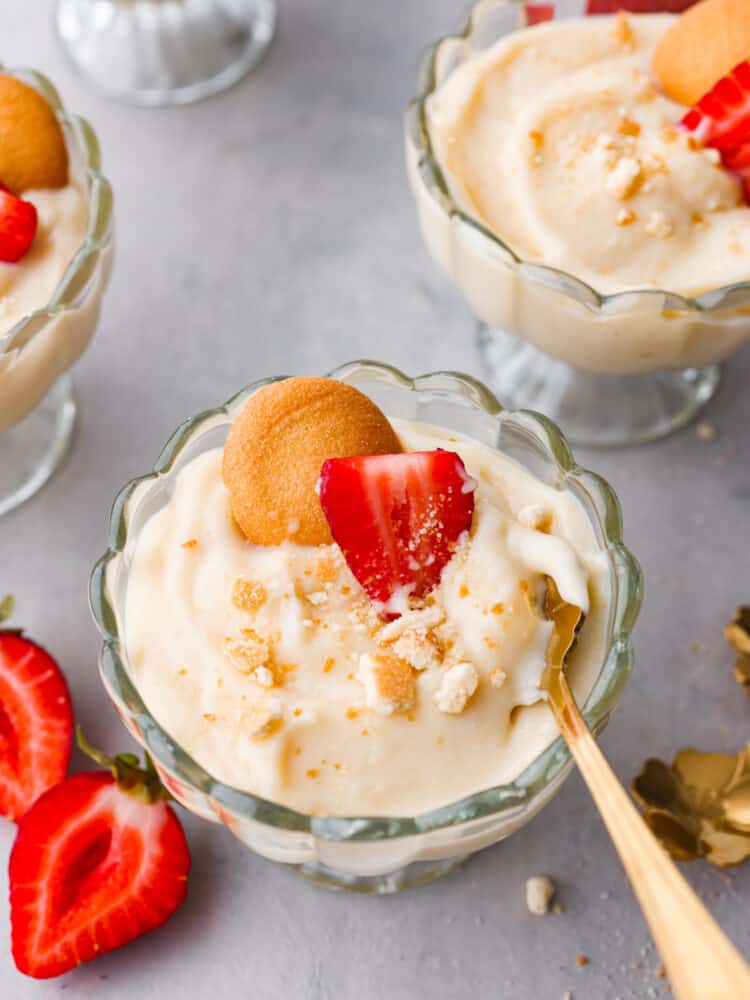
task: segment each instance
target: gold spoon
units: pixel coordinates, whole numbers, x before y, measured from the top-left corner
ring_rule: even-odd
[[[554,623],[542,685],[563,737],[588,787],[622,862],[668,973],[674,994],[680,1000],[748,1000],[750,996],[750,968],[694,892],[649,829],[603,756],[574,699],[563,670],[564,660],[573,643],[582,618],[581,609],[563,601],[553,580],[548,577],[545,604],[545,616]]]

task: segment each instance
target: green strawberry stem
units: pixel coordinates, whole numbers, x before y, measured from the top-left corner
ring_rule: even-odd
[[[151,804],[173,798],[162,783],[148,753],[144,752],[145,762],[144,767],[140,767],[140,761],[137,755],[130,753],[122,753],[110,758],[91,745],[83,734],[81,727],[76,726],[76,742],[79,749],[95,762],[111,772],[121,790]]]

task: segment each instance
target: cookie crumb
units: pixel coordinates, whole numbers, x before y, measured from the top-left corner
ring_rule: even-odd
[[[462,661],[449,668],[442,677],[441,685],[434,697],[435,704],[440,711],[447,714],[459,714],[463,712],[468,702],[475,692],[478,685],[478,674],[476,669],[472,664]]]
[[[696,426],[696,435],[699,440],[705,442],[712,442],[717,436],[717,430],[715,426],[707,421],[703,421]]]
[[[578,955],[576,958],[576,962],[579,967],[584,967],[589,964],[589,959],[584,955]]]
[[[526,881],[526,902],[528,911],[532,914],[538,916],[543,916],[547,914],[556,891],[556,887],[553,881],[547,876],[533,876]]]

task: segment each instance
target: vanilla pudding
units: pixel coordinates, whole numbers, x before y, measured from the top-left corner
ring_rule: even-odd
[[[459,453],[476,484],[473,524],[443,571],[439,584],[409,611],[392,621],[382,617],[352,574],[337,545],[254,545],[243,536],[233,519],[222,475],[222,448],[204,452],[181,469],[172,498],[141,529],[132,558],[124,610],[124,639],[133,679],[148,708],[173,739],[218,780],[311,815],[413,815],[513,779],[557,736],[554,720],[540,700],[539,683],[551,627],[543,615],[544,575],[554,578],[563,597],[587,611],[586,621],[569,667],[577,697],[585,698],[604,660],[609,611],[607,562],[583,508],[571,494],[553,490],[495,449],[436,427],[391,421],[405,451],[451,450]]]
[[[94,332],[111,266],[111,191],[99,172],[99,150],[88,125],[71,115],[64,120],[57,96],[40,76],[33,86],[21,78],[0,73],[0,180],[12,195],[36,207],[37,227],[29,248],[13,264],[0,252],[0,379],[0,432],[11,429],[35,409],[61,374],[71,367],[88,344]],[[62,302],[50,307],[71,264],[78,269]],[[0,239],[14,222],[12,215],[3,220]]]
[[[0,262],[0,338],[25,317],[48,304],[57,286],[76,253],[85,241],[88,223],[87,195],[84,191],[82,180],[72,177],[68,184],[60,189],[25,191],[23,199],[35,205],[38,215],[38,229],[31,248],[21,260],[15,263]]]
[[[478,315],[490,325],[524,337],[546,352],[584,370],[616,374],[644,372],[666,367],[699,367],[723,359],[750,335],[745,309],[697,313],[659,296],[634,294],[659,289],[688,297],[750,278],[750,212],[736,177],[721,167],[719,154],[675,127],[688,109],[660,92],[650,70],[654,48],[674,18],[667,15],[619,16],[553,22],[516,32],[469,56],[444,76],[424,102],[424,122],[430,146],[454,207],[502,240],[522,262],[554,268],[583,281],[601,296],[633,291],[628,297],[594,305],[589,292],[568,289],[553,275],[523,273],[511,256],[448,212],[420,172],[421,151],[408,145],[410,174],[428,247],[465,293]]]
[[[676,128],[686,109],[656,90],[649,71],[653,50],[672,18],[668,16],[623,17],[553,23],[512,35],[458,69],[427,103],[433,149],[451,183],[456,202],[529,260],[564,269],[606,293],[655,286],[688,295],[750,277],[750,214],[737,179],[721,167],[719,152],[701,147],[691,135]]]

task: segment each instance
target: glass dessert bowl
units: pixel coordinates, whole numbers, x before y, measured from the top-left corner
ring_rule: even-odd
[[[86,213],[80,243],[68,258],[58,260],[59,250],[50,251],[51,266],[59,268],[60,276],[47,302],[15,320],[0,332],[0,515],[10,510],[34,494],[52,474],[65,455],[72,436],[76,411],[69,370],[90,342],[98,322],[102,297],[109,278],[113,251],[113,199],[110,184],[102,174],[98,139],[87,121],[66,111],[53,85],[41,73],[3,70],[3,75],[27,85],[43,96],[59,123],[67,150],[69,175],[80,190]],[[2,264],[4,289],[2,298],[13,298],[13,264]],[[48,266],[44,255],[37,264],[31,244],[32,271],[24,280],[33,284],[34,268]],[[39,196],[63,195],[74,187],[71,179],[62,192],[36,191]],[[40,208],[40,220],[51,210]],[[25,286],[24,299],[31,298]]]
[[[453,167],[457,160],[449,145],[459,126],[440,134],[449,110],[446,86],[468,81],[465,95],[456,90],[457,101],[466,100],[466,119],[474,129],[471,74],[482,64],[485,51],[500,44],[525,45],[530,58],[550,33],[574,28],[568,18],[584,15],[584,3],[555,4],[555,22],[528,28],[534,5],[521,0],[479,0],[459,33],[440,39],[424,56],[417,93],[406,115],[407,165],[423,236],[433,258],[459,288],[478,318],[478,335],[488,383],[506,406],[537,408],[558,422],[573,443],[596,446],[633,444],[658,438],[685,424],[715,392],[720,376],[720,363],[750,338],[750,281],[723,284],[715,278],[717,250],[703,272],[689,275],[696,294],[679,294],[645,280],[618,280],[635,272],[639,254],[671,255],[682,234],[676,222],[673,242],[659,210],[637,219],[634,201],[600,198],[604,209],[593,217],[595,225],[577,236],[574,210],[556,211],[533,169],[552,170],[542,132],[532,126],[524,140],[534,145],[519,174],[531,201],[529,235],[555,235],[542,251],[532,255],[518,249],[519,239],[501,239],[502,213],[491,226],[476,206],[478,197],[488,203],[482,180],[499,191],[515,182],[499,160],[494,177],[479,173],[469,198]],[[617,240],[630,255],[615,284],[597,266],[600,243],[603,261]],[[576,94],[558,107],[552,131],[562,144],[576,134],[564,121]],[[593,191],[592,172],[576,174],[577,184],[563,192],[570,206]],[[575,251],[586,250],[590,267],[567,273],[571,242],[579,239]],[[623,134],[614,141],[637,143],[640,125],[627,119],[632,103],[623,112]],[[600,32],[619,30],[623,22],[599,17],[577,22]],[[602,130],[592,156],[609,154],[612,137]],[[629,18],[638,45],[645,18]],[[574,58],[575,45],[564,46],[555,35],[555,48]],[[530,88],[519,68],[513,86]],[[667,172],[663,171],[650,198],[650,209]],[[650,79],[641,64],[644,103]],[[709,227],[695,212],[694,226]],[[520,107],[518,128],[528,121]]]
[[[220,92],[234,85],[262,59],[274,35],[276,19],[276,0],[57,0],[56,24],[59,40],[72,66],[93,89],[107,97],[129,103],[147,106],[188,104]]]
[[[550,800],[571,768],[570,757],[552,725],[548,746],[541,745],[512,780],[411,815],[311,815],[220,781],[165,729],[147,705],[126,638],[126,607],[136,554],[146,526],[173,501],[180,476],[188,466],[224,444],[233,422],[250,398],[274,379],[248,386],[226,404],[183,423],[167,444],[153,472],[127,485],[115,501],[110,524],[110,548],[95,566],[90,585],[91,606],[103,639],[100,668],[104,685],[127,729],[151,755],[165,783],[177,800],[198,816],[224,824],[251,849],[272,860],[284,862],[323,885],[365,892],[390,892],[440,876],[470,854],[515,832]],[[604,727],[627,681],[632,664],[631,631],[641,603],[641,577],[638,565],[622,543],[619,505],[610,488],[599,477],[578,467],[557,428],[540,415],[505,411],[486,388],[469,377],[453,373],[434,373],[411,379],[389,367],[357,361],[333,372],[330,377],[361,390],[391,418],[434,423],[503,453],[535,478],[579,505],[595,542],[595,553],[607,598],[600,610],[601,652],[579,690],[589,724],[597,733]],[[532,707],[545,714],[533,717],[548,721],[542,704]]]

